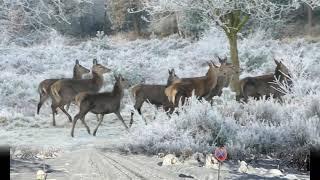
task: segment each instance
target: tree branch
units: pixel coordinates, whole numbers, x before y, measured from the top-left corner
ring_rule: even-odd
[[[237,32],[239,32],[247,22],[248,21],[250,16],[247,14],[245,14],[242,20],[239,24],[237,28]]]

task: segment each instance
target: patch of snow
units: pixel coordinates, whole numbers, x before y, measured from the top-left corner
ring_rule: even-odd
[[[175,155],[171,154],[167,154],[167,155],[163,157],[163,161],[162,166],[166,166],[180,164],[179,160],[178,159]]]
[[[282,176],[284,174],[278,169],[272,169],[268,170],[268,176],[274,177],[278,176]]]
[[[206,168],[210,168],[217,169],[219,168],[219,162],[212,154],[208,154],[206,157],[205,166]]]
[[[300,178],[297,178],[297,176],[293,174],[288,174],[283,177],[283,178],[291,180],[296,180]]]
[[[239,167],[238,171],[242,173],[247,173],[248,169],[247,164],[245,161],[241,161],[240,163],[240,167]]]

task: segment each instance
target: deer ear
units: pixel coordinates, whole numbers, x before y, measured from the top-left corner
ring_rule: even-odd
[[[79,61],[78,58],[75,62],[76,65],[79,65]]]
[[[122,75],[120,73],[118,77],[119,77],[119,80],[120,78],[123,82],[124,79]]]
[[[171,70],[171,73],[175,74],[175,71],[173,67]]]
[[[221,63],[222,65],[223,61],[219,56],[218,56],[219,63]]]
[[[225,64],[227,61],[227,56],[226,55],[224,59],[223,60]]]
[[[93,59],[93,65],[97,65],[98,64],[97,59]]]
[[[171,74],[172,73],[170,69],[168,69],[168,73]]]
[[[215,66],[213,67],[218,68],[217,64],[216,66],[215,64],[212,60],[211,62],[212,66]]]
[[[274,62],[278,65],[280,65],[280,62],[278,60],[274,59]]]

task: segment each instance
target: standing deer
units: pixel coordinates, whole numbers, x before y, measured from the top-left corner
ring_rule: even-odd
[[[81,92],[96,93],[100,90],[103,84],[103,74],[110,72],[111,70],[104,66],[98,63],[96,59],[94,59],[93,61],[92,72],[92,76],[94,76],[90,79],[84,79],[78,80],[68,79],[60,80],[54,83],[51,87],[51,97],[53,101],[51,106],[53,115],[53,126],[55,126],[55,113],[56,108],[60,108],[68,117],[69,121],[72,122],[72,119],[70,115],[65,111],[64,106],[65,105],[73,101],[74,100],[76,95]]]
[[[217,83],[216,87],[212,89],[212,91],[204,98],[209,101],[215,96],[221,96],[222,92],[222,89],[229,86],[231,79],[236,70],[232,64],[233,63],[227,63],[227,58],[222,59],[219,57],[218,57],[220,64],[220,74],[218,77]]]
[[[292,85],[292,81],[290,79],[291,76],[287,67],[280,61],[274,60],[276,64],[275,72],[271,74],[253,77],[247,77],[243,79],[240,81],[241,91],[241,95],[245,102],[247,102],[249,96],[253,97],[256,99],[258,99],[263,96],[270,97],[271,93],[276,98],[282,99],[280,98],[285,94],[276,89],[282,89],[279,85],[274,83],[276,79],[281,83],[286,83],[286,81],[290,87]]]
[[[134,107],[138,112],[141,116],[142,115],[141,110],[141,108],[144,102],[147,101],[156,106],[157,108],[162,106],[163,107],[165,111],[172,110],[173,110],[172,103],[170,103],[167,97],[164,92],[167,86],[171,85],[171,83],[179,78],[175,73],[174,69],[170,70],[168,70],[169,74],[168,80],[167,81],[167,85],[162,85],[142,84],[138,84],[132,87],[131,90],[131,94],[135,99],[135,103]],[[131,114],[131,118],[130,122],[129,127],[131,127],[133,122],[133,117],[134,113],[132,110]],[[146,119],[143,118],[145,122],[145,124],[147,124]]]
[[[40,82],[40,83],[38,87],[38,92],[40,96],[40,100],[37,107],[37,114],[39,114],[42,104],[49,98],[50,94],[50,89],[52,84],[61,79],[47,79]],[[73,70],[73,75],[72,79],[82,79],[82,76],[90,72],[90,70],[80,65],[78,60],[76,60],[75,63]],[[69,107],[66,109],[69,109],[70,103],[66,106]]]
[[[217,66],[212,62],[210,63],[212,64],[208,63],[209,68],[205,76],[200,77],[186,78],[182,78],[175,81],[169,86],[165,89],[165,93],[169,100],[169,102],[175,103],[175,107],[179,101],[175,101],[176,97],[189,97],[192,95],[192,91],[195,91],[195,95],[200,99],[205,96],[209,94],[212,89],[216,87],[217,83],[217,80],[220,73],[220,68]]]
[[[116,82],[114,85],[112,92],[106,92],[94,94],[89,93],[83,94],[82,93],[81,101],[77,103],[80,104],[80,108],[79,112],[74,118],[72,126],[71,135],[73,138],[74,136],[74,130],[77,120],[80,119],[82,123],[83,123],[87,130],[88,134],[90,134],[90,129],[87,125],[85,121],[85,115],[89,112],[91,112],[98,115],[100,114],[101,116],[99,120],[98,124],[94,130],[93,135],[95,136],[97,131],[103,120],[105,114],[107,114],[114,113],[121,121],[127,130],[128,128],[123,119],[120,113],[120,104],[122,99],[124,95],[124,88],[126,80],[120,75],[119,76],[115,76]]]

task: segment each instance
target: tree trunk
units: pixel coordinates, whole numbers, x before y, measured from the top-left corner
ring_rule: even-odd
[[[236,68],[236,72],[233,76],[231,80],[231,90],[235,92],[236,92],[236,96],[239,97],[240,95],[240,83],[239,79],[240,73],[240,67],[238,55],[237,37],[237,33],[235,32],[230,32],[228,35],[230,50],[231,57],[232,63],[235,67]]]
[[[237,33],[240,32],[243,27],[247,22],[249,19],[249,14],[243,13],[239,10],[236,10],[232,12],[223,17],[222,19],[226,25],[221,26],[224,30],[227,36],[229,41],[230,51],[231,58],[233,66],[237,69],[231,80],[230,86],[232,91],[236,92],[236,97],[238,101],[240,98],[241,93],[240,82],[239,75],[240,77],[240,66],[238,54],[238,50],[237,39],[238,41]]]
[[[312,36],[312,32],[313,22],[312,23],[313,19],[313,16],[312,9],[309,5],[305,5],[307,6],[307,11],[308,17],[307,15],[308,19],[308,35]]]
[[[141,30],[139,21],[139,17],[138,14],[133,14],[134,17],[133,18],[134,31],[137,37],[140,36],[141,36]]]

